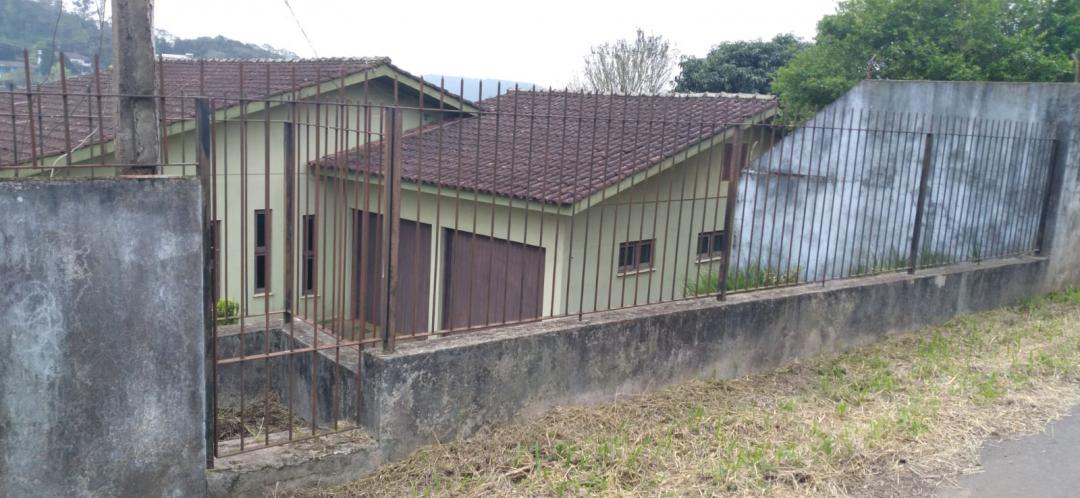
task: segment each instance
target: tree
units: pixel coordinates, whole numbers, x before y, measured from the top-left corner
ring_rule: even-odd
[[[647,35],[638,28],[636,38],[633,42],[624,39],[591,48],[589,55],[585,57],[585,64],[583,75],[585,89],[602,93],[612,93],[628,95],[660,93],[669,86],[675,63],[675,55],[668,41],[658,35]]]
[[[763,40],[727,42],[715,45],[704,58],[691,57],[683,58],[679,64],[681,73],[676,77],[675,92],[701,92],[770,93],[773,73],[790,60],[807,45],[792,34],[781,34],[768,41]]]
[[[832,102],[863,78],[946,80],[1032,81],[1068,81],[1073,77],[1069,53],[1080,45],[1080,29],[1076,29],[1080,14],[1080,0],[845,0],[839,6],[836,14],[824,17],[818,24],[816,43],[801,52],[777,72],[773,86],[785,106],[814,109]]]

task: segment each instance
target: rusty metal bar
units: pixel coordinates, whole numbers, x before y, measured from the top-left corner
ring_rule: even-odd
[[[381,284],[384,299],[381,304],[382,324],[382,347],[384,352],[393,352],[395,348],[395,316],[398,294],[398,251],[400,231],[401,140],[403,122],[397,108],[386,109],[383,124],[384,141],[383,180],[382,272]]]
[[[1035,239],[1037,244],[1037,254],[1041,255],[1045,254],[1048,247],[1047,226],[1054,200],[1061,195],[1062,183],[1061,178],[1063,167],[1059,165],[1060,140],[1054,139],[1051,146],[1050,162],[1047,166],[1048,171],[1046,184],[1043,190],[1043,197],[1038,226]]]
[[[924,140],[924,146],[922,156],[922,165],[920,173],[915,215],[913,226],[909,258],[909,263],[908,274],[914,274],[918,266],[920,242],[929,178],[932,160],[932,155],[933,133],[926,133]]]
[[[283,191],[285,232],[284,234],[285,252],[283,256],[284,266],[284,280],[283,299],[284,319],[285,323],[291,323],[293,318],[295,247],[295,225],[296,217],[295,192],[296,184],[295,145],[294,126],[292,122],[286,122],[283,126],[283,158],[284,162]]]
[[[37,166],[37,138],[33,123],[34,117],[33,113],[34,101],[32,89],[32,82],[29,61],[28,51],[24,48],[23,53],[24,71],[26,87],[25,95],[27,100],[28,127],[30,134],[31,149],[30,157],[32,166]]]
[[[718,282],[719,291],[718,300],[725,300],[727,295],[727,285],[731,264],[731,253],[734,236],[734,213],[736,206],[738,187],[738,180],[740,175],[741,141],[741,127],[736,127],[733,143],[732,153],[728,159],[730,166],[728,174],[728,186],[724,217],[724,230],[729,234],[724,242],[724,257]]]
[[[217,442],[216,431],[216,348],[217,344],[214,286],[213,280],[219,270],[214,267],[214,221],[212,217],[212,196],[214,179],[211,170],[210,123],[210,105],[206,98],[198,98],[195,103],[198,173],[201,189],[203,240],[203,329],[205,340],[206,389],[205,434],[207,446],[206,458],[207,468],[213,468]]]

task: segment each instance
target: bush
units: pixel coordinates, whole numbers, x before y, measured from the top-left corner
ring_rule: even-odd
[[[218,324],[223,325],[235,324],[239,322],[239,306],[237,302],[228,298],[222,298],[216,304],[216,317]]]

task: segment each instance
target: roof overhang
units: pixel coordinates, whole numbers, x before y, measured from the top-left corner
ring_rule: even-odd
[[[228,120],[289,104],[290,102],[308,99],[324,94],[383,78],[402,84],[431,99],[442,102],[447,108],[468,113],[477,113],[481,110],[472,102],[457,95],[426,83],[419,78],[388,62],[371,68],[348,74],[338,78],[276,94],[257,100],[253,100],[244,105],[238,104],[214,111],[212,117],[215,122]],[[89,161],[113,152],[115,147],[114,141],[111,139],[104,142],[88,144],[71,152],[71,163],[80,163]],[[193,131],[195,127],[195,118],[177,120],[166,126],[165,137]],[[62,153],[36,158],[43,164],[50,162],[58,162],[66,156]],[[57,168],[66,167],[66,160],[63,164],[56,164]]]
[[[550,214],[575,215],[652,178],[716,146],[731,143],[737,130],[745,130],[764,123],[776,116],[780,112],[777,105],[747,117],[743,123],[731,126],[709,137],[689,145],[653,163],[649,166],[608,187],[599,190],[573,203],[544,202],[517,198],[457,187],[442,186],[428,182],[419,182],[402,178],[400,187],[405,190],[499,206],[512,207]],[[309,164],[308,173],[330,178],[369,182],[373,185],[382,185],[382,175],[335,166],[322,168],[309,167],[317,161],[313,161]],[[372,142],[374,147],[380,142]]]

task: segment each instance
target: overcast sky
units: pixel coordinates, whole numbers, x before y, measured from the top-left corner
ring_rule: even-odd
[[[696,1],[674,0],[543,0],[535,3],[482,0],[458,1],[427,1],[288,0],[311,42],[309,46],[283,0],[156,0],[155,26],[181,37],[217,35],[288,49],[302,56],[389,56],[400,67],[416,74],[432,74],[507,79],[560,88],[579,72],[590,46],[621,38],[632,38],[636,27],[667,37],[681,55],[703,56],[712,45],[724,41],[770,37],[787,31],[804,38],[812,38],[817,20],[834,11],[838,0],[704,0]]]

